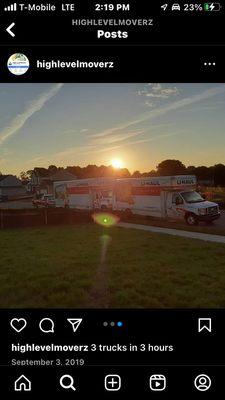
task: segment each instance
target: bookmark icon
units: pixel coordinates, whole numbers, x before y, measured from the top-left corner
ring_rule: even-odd
[[[212,331],[212,322],[211,318],[199,318],[198,321],[198,331],[199,333],[205,330],[211,333]]]

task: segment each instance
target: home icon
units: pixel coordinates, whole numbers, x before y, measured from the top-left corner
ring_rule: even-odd
[[[15,381],[14,386],[14,390],[17,391],[31,391],[31,381],[24,375],[22,375]]]

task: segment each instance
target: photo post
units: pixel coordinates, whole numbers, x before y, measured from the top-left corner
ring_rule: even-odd
[[[225,269],[225,113],[224,46],[225,2],[155,2],[86,1],[12,2],[3,0],[0,6],[0,317],[0,378],[2,399],[74,398],[115,399],[135,398],[146,399],[152,398],[224,399]]]

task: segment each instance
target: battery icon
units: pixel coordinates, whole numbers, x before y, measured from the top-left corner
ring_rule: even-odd
[[[222,9],[222,5],[221,4],[217,2],[212,2],[214,3],[205,3],[204,6],[204,11],[211,12],[218,12]]]

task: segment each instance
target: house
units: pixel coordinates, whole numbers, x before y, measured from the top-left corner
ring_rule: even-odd
[[[24,375],[22,375],[15,381],[14,386],[14,390],[17,391],[31,391],[31,381]]]
[[[29,191],[35,194],[53,194],[53,192],[54,182],[61,181],[68,181],[76,179],[76,176],[62,169],[57,171],[53,174],[49,174],[47,169],[41,168],[40,168],[33,171],[31,176],[31,180],[29,184]]]
[[[26,189],[22,183],[16,176],[12,175],[0,175],[0,200],[5,200],[12,199],[24,196],[26,195]]]

